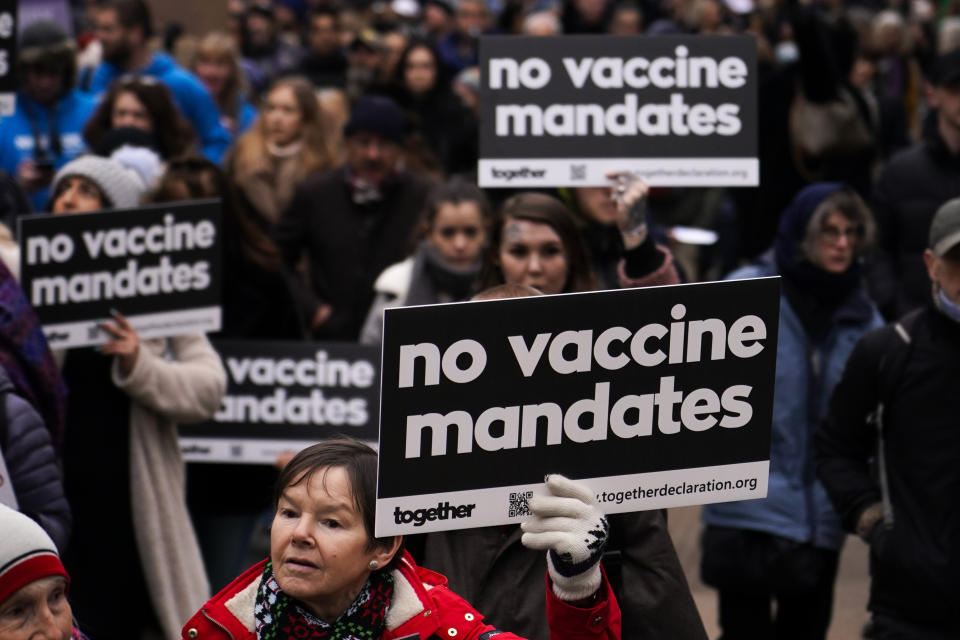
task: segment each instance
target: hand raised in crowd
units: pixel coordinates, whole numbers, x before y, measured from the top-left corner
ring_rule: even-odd
[[[114,339],[99,346],[103,354],[117,356],[121,374],[125,376],[129,375],[136,363],[139,352],[140,343],[138,334],[131,326],[123,315],[116,311],[111,311],[111,315],[116,323],[104,322],[98,326]]]
[[[29,191],[34,191],[45,188],[52,180],[54,174],[48,164],[46,169],[31,159],[27,159],[20,163],[17,170],[17,180]]]
[[[547,562],[553,590],[557,597],[568,602],[577,603],[587,600],[597,592],[602,582],[600,562],[608,540],[609,525],[590,489],[583,484],[553,473],[547,477],[545,482],[549,495],[535,495],[529,502],[533,518],[521,524],[522,544],[528,548],[548,551]]]
[[[317,329],[327,321],[332,314],[333,308],[328,304],[320,304],[317,308],[312,319],[311,326],[312,329]]]
[[[649,186],[641,177],[629,172],[608,172],[605,177],[614,181],[611,191],[611,198],[616,205],[618,216],[618,226],[622,232],[625,248],[629,250],[639,246],[645,239],[647,234],[646,219],[646,198],[649,192]]]

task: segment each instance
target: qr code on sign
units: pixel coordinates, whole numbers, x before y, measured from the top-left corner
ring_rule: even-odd
[[[518,517],[531,515],[528,502],[533,495],[532,491],[522,492],[513,492],[509,494],[509,498],[508,517]]]

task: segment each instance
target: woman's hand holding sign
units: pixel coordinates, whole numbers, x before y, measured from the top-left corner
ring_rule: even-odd
[[[100,346],[100,351],[107,355],[114,355],[118,357],[119,369],[123,376],[129,375],[136,363],[139,351],[139,337],[137,333],[131,326],[123,315],[114,310],[110,314],[117,323],[103,322],[98,326],[114,339]]]
[[[547,495],[536,495],[528,502],[534,517],[520,525],[523,531],[522,544],[528,548],[548,551],[547,562],[553,590],[557,597],[568,602],[582,601],[593,595],[600,587],[602,580],[599,564],[607,543],[609,526],[590,489],[561,475],[553,474],[546,478]]]

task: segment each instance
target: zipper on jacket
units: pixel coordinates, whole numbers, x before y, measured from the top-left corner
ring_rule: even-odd
[[[204,617],[224,631],[231,639],[231,640],[235,640],[233,634],[222,624],[210,616],[208,614],[206,609],[203,609],[201,612]]]
[[[809,350],[808,361],[810,365],[810,373],[808,379],[807,403],[805,420],[803,425],[804,434],[803,468],[802,472],[804,497],[810,539],[809,544],[815,544],[818,531],[817,521],[818,515],[816,508],[814,494],[815,471],[812,456],[812,432],[810,426],[811,419],[817,412],[822,380],[821,372],[822,366],[821,354],[817,346],[813,345]]]

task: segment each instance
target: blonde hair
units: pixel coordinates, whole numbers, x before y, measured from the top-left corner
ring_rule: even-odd
[[[248,89],[245,76],[240,67],[240,55],[236,44],[233,38],[225,32],[213,31],[204,36],[195,47],[189,67],[194,73],[198,64],[205,61],[218,62],[226,62],[230,67],[230,75],[222,96],[212,96],[220,112],[238,120],[242,97],[247,93]]]
[[[337,162],[337,154],[324,130],[320,106],[312,85],[307,79],[299,76],[288,76],[277,79],[264,94],[265,99],[278,88],[287,88],[292,91],[300,111],[303,143],[300,153],[300,177],[335,166]],[[228,174],[235,180],[260,168],[269,156],[267,149],[267,133],[261,105],[261,113],[252,127],[237,140],[228,162]]]

